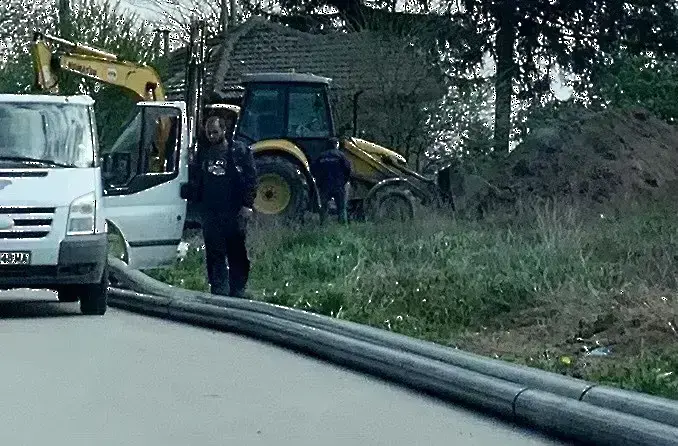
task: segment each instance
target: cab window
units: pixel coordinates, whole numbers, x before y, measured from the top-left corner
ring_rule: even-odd
[[[256,86],[251,89],[246,100],[243,113],[238,124],[238,133],[255,142],[261,140],[279,138],[284,136],[284,89],[274,86]]]
[[[314,86],[294,86],[289,89],[289,115],[287,132],[288,136],[295,138],[326,138],[330,137],[330,128],[327,98],[322,87]]]
[[[133,119],[129,121],[116,141],[110,149],[103,151],[105,184],[116,187],[127,185],[137,176],[151,174],[165,174],[176,173],[178,168],[178,145],[179,141],[180,117],[175,109],[150,108],[140,109]]]

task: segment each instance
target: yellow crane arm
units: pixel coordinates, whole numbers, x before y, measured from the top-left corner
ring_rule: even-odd
[[[107,84],[120,87],[132,95],[135,101],[149,101],[160,102],[166,100],[165,94],[159,74],[151,67],[144,64],[122,60],[119,56],[106,51],[45,34],[35,32],[31,49],[36,86],[42,90],[54,94],[59,93],[59,72],[64,71]],[[166,119],[162,119],[157,129],[154,142],[157,152],[152,158],[152,172],[162,172],[164,168],[167,138],[170,130],[170,122]],[[53,51],[51,46],[59,46],[59,51]]]
[[[36,86],[42,90],[54,93],[58,93],[58,71],[63,70],[100,82],[121,87],[131,93],[137,101],[165,101],[165,93],[158,73],[151,67],[144,64],[123,60],[113,53],[45,34],[35,32],[32,47],[32,57],[36,80]],[[58,44],[62,49],[56,52],[52,51],[50,44]]]

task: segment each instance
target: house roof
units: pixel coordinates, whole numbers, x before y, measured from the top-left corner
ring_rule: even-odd
[[[414,49],[401,40],[385,37],[366,31],[352,33],[308,34],[255,16],[230,31],[227,35],[206,41],[205,93],[214,100],[226,101],[238,98],[242,92],[241,83],[244,75],[266,72],[283,73],[304,73],[330,78],[333,90],[349,95],[362,90],[368,95],[403,95],[424,100],[442,97],[444,90],[441,73],[429,67]],[[176,51],[170,56],[169,77],[165,84],[169,100],[184,100],[186,52],[185,47]]]
[[[240,81],[244,84],[251,83],[297,83],[320,84],[328,85],[332,83],[330,78],[318,76],[313,74],[297,73],[293,72],[285,73],[266,72],[268,73],[257,73],[243,74]]]

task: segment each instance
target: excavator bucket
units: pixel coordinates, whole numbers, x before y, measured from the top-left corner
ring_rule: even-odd
[[[31,48],[31,54],[35,76],[34,83],[34,88],[41,90],[46,91],[52,94],[58,94],[58,81],[52,70],[52,55],[50,50],[47,46],[41,33],[35,31],[33,38],[33,42]]]

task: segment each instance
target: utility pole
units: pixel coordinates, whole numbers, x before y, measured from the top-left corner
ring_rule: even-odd
[[[165,28],[160,30],[162,34],[163,42],[163,57],[167,58],[168,56],[169,58],[169,41],[170,29]]]
[[[229,21],[229,9],[228,5],[230,0],[221,0],[220,9],[220,27],[221,33],[225,35],[228,29]]]
[[[235,26],[237,21],[238,16],[237,11],[237,4],[236,0],[230,0],[230,26]]]
[[[60,37],[65,39],[69,38],[68,33],[69,20],[70,12],[70,0],[58,0],[58,26],[57,33]]]
[[[221,0],[220,5],[220,25],[221,31],[224,35],[229,28],[230,27],[234,27],[237,22],[237,5],[236,0]]]
[[[162,41],[162,57],[168,58],[169,54],[169,42],[170,28],[159,27],[152,30],[155,34],[155,39],[158,39],[158,33],[160,33]],[[156,42],[158,40],[153,40]],[[154,47],[154,49],[158,47]]]

